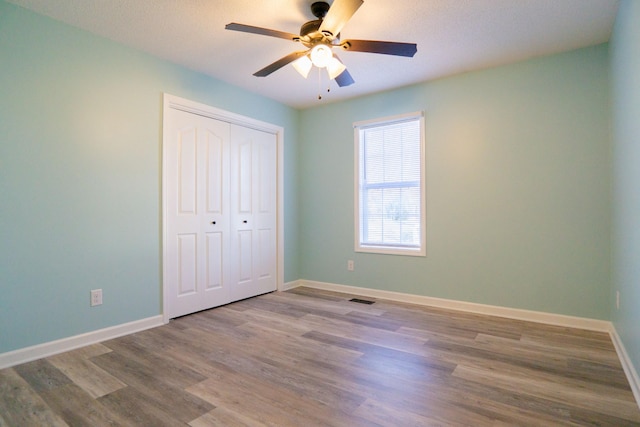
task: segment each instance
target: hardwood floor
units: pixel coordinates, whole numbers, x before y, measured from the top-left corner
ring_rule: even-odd
[[[287,292],[269,294],[174,320],[167,325],[0,371],[0,426],[231,426],[556,426],[640,426],[640,413],[608,334],[377,300],[372,306],[349,301],[349,295],[299,288]]]

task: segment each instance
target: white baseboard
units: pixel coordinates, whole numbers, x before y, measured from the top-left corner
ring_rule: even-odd
[[[410,294],[381,290],[305,280],[300,280],[298,285],[314,288],[364,296],[374,298],[378,298],[407,303],[457,310],[466,312],[496,316],[566,327],[570,327],[603,332],[610,332],[612,325],[609,321],[577,317],[541,312],[481,304]]]
[[[162,315],[151,317],[94,331],[41,344],[20,349],[0,354],[0,369],[6,368],[50,356],[107,340],[159,326],[164,324]]]
[[[640,409],[640,377],[629,357],[625,347],[615,328],[612,323],[610,334],[615,348],[620,360],[625,373],[628,379],[633,393]]]
[[[296,281],[288,282],[284,283],[282,287],[279,289],[277,290],[282,291],[286,291],[301,286],[301,281],[299,280],[294,280]]]

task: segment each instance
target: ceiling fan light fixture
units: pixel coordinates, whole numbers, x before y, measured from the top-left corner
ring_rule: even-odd
[[[325,68],[333,57],[330,47],[324,44],[318,44],[312,48],[310,55],[311,61],[313,65],[319,68]]]
[[[329,75],[329,79],[333,80],[343,72],[346,70],[346,66],[336,57],[332,57],[329,61],[326,68]]]
[[[284,39],[300,43],[308,50],[293,52],[279,59],[254,73],[255,77],[266,77],[290,63],[304,78],[308,78],[311,70],[314,66],[318,68],[326,68],[330,80],[334,80],[339,87],[351,86],[355,81],[339,58],[333,54],[332,49],[339,46],[346,51],[361,52],[408,57],[413,57],[417,51],[417,44],[409,43],[374,40],[341,40],[340,34],[343,27],[363,4],[365,0],[333,0],[330,6],[328,0],[311,1],[311,10],[316,19],[302,24],[299,34],[295,34],[287,32],[233,22],[226,25],[224,29]]]
[[[299,74],[300,74],[305,78],[307,78],[313,65],[312,61],[309,59],[308,55],[304,55],[292,63],[293,66]]]

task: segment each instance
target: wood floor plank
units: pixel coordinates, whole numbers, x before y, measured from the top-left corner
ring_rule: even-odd
[[[223,329],[228,329],[240,326],[248,322],[247,313],[237,311],[230,309],[227,305],[213,310],[205,310],[200,313],[201,317],[209,320],[213,324]],[[189,319],[188,315],[185,319]]]
[[[341,411],[349,412],[361,404],[364,398],[330,385],[325,382],[303,372],[292,371],[290,367],[272,360],[255,356],[238,355],[237,352],[217,351],[211,355],[213,361],[217,361],[236,371],[247,373],[257,380],[270,382],[273,386],[283,387],[292,391],[300,396],[311,396],[322,405],[327,405]]]
[[[161,354],[171,349],[188,349],[188,353],[200,351],[205,352],[209,349],[200,342],[197,337],[193,337],[192,331],[199,331],[201,336],[209,336],[208,331],[196,328],[189,327],[188,324],[173,319],[169,324],[163,326],[163,327],[146,330],[139,342],[143,345],[148,346],[157,354]]]
[[[496,369],[511,370],[533,371],[561,379],[565,382],[578,384],[585,382],[593,387],[612,390],[616,388],[623,390],[628,397],[630,388],[621,366],[617,368],[595,364],[601,369],[589,369],[572,357],[570,352],[557,352],[545,347],[538,346],[532,347],[526,343],[518,342],[507,343],[503,340],[494,339],[480,339],[473,342],[462,343],[444,342],[433,338],[425,345],[442,358],[457,364],[462,364]],[[591,367],[591,362],[584,362]]]
[[[377,328],[356,324],[339,319],[333,319],[312,315],[307,315],[300,319],[300,323],[308,327],[308,331],[324,332],[332,335],[355,340],[365,343],[376,344],[383,343],[385,347],[402,351],[411,352],[417,354],[426,355],[428,352],[424,345],[427,340],[406,335],[399,333]]]
[[[233,353],[239,354],[240,357],[247,356],[240,360],[250,360],[254,357],[259,356],[263,358],[284,362],[289,361],[292,365],[300,358],[304,357],[330,361],[337,363],[344,363],[359,357],[361,353],[339,348],[329,348],[319,345],[315,346],[295,335],[281,334],[273,334],[270,328],[262,328],[257,324],[254,331],[261,331],[265,333],[255,333],[241,340],[235,339],[216,333],[193,328],[185,330],[182,334],[183,338],[189,337],[190,341],[186,343],[193,353],[206,356],[206,359],[212,360],[219,354],[222,360],[233,359]],[[238,328],[246,327],[243,325]]]
[[[568,423],[558,423],[551,419],[538,416],[529,418],[520,413],[514,418],[505,413],[504,408],[496,409],[496,405],[485,405],[492,402],[483,402],[484,405],[471,405],[463,403],[454,404],[441,400],[434,399],[423,405],[422,409],[418,409],[421,414],[415,412],[417,407],[414,402],[403,405],[395,404],[391,405],[385,401],[368,400],[355,412],[363,417],[384,426],[395,427],[399,425],[397,420],[402,420],[402,426],[414,426],[418,427],[427,426],[439,427],[444,426],[476,426],[493,425],[499,422],[504,422],[508,425],[544,427],[559,425],[572,425]]]
[[[387,366],[390,368],[396,366],[401,370],[410,368],[411,372],[407,372],[408,375],[414,375],[425,370],[441,371],[450,374],[455,368],[455,364],[447,362],[442,359],[427,357],[379,345],[367,343],[320,332],[313,331],[304,335],[304,337],[322,342],[329,345],[362,352],[364,354],[358,360],[359,363],[374,363],[379,360],[378,367]]]
[[[72,381],[45,359],[35,361],[23,364],[14,368],[17,373],[38,393],[44,391],[60,388],[68,384],[72,383]]]
[[[142,426],[167,427],[176,426],[184,423],[173,416],[173,411],[166,410],[166,407],[160,407],[154,403],[153,399],[148,399],[136,389],[131,386],[126,388],[117,390],[107,395],[100,397],[97,401],[108,410],[112,413],[116,414],[130,425]]]
[[[501,426],[538,427],[542,426],[549,427],[553,426],[576,427],[581,425],[570,419],[571,412],[565,408],[551,408],[547,407],[544,411],[536,410],[533,406],[527,407],[513,403],[515,399],[509,403],[499,401],[491,398],[491,393],[487,397],[477,394],[470,395],[463,401],[457,403],[456,406],[472,412],[479,412],[485,414],[490,421],[491,426]],[[553,414],[549,413],[554,410]],[[543,402],[538,402],[539,405]]]
[[[12,369],[0,370],[0,425],[7,426],[15,426],[36,427],[43,426],[64,427],[68,425],[64,420],[49,407],[29,384]]]
[[[106,370],[137,391],[141,399],[149,401],[162,410],[170,413],[180,421],[186,423],[200,416],[213,408],[210,404],[185,391],[180,385],[189,385],[194,384],[192,380],[185,381],[182,377],[169,378],[165,376],[159,376],[159,371],[153,367],[130,359],[116,352],[112,352],[92,359],[94,363]],[[181,372],[179,369],[172,372]]]
[[[617,400],[624,401],[632,400],[628,389],[618,387],[616,384],[607,384],[595,383],[585,378],[571,378],[536,369],[529,368],[512,364],[497,360],[474,358],[468,358],[457,362],[457,367],[468,367],[512,376],[525,379],[532,378],[539,381],[544,381],[551,387],[553,384],[558,383],[565,387],[574,389],[580,392],[587,390],[595,396],[605,395]]]
[[[82,347],[63,353],[65,355],[76,358],[86,359],[110,352],[112,351],[101,343],[97,343]],[[48,359],[51,360],[51,358]]]
[[[414,427],[441,426],[442,422],[406,411],[401,411],[397,409],[390,407],[383,402],[367,399],[354,413],[370,421],[386,427],[397,427],[399,418],[403,420],[404,426],[409,427]]]
[[[111,393],[127,386],[124,383],[97,366],[87,359],[85,355],[72,352],[70,352],[48,358],[49,362],[63,373],[77,385],[83,389],[91,396],[95,398]]]
[[[557,346],[549,343],[527,340],[525,334],[517,342],[507,341],[503,338],[483,334],[479,334],[475,339],[477,343],[497,346],[510,347],[515,346],[533,352],[553,354],[566,357],[567,359],[572,358],[587,360],[608,365],[616,368],[620,368],[620,361],[615,351],[612,346],[605,349],[601,349],[595,350],[589,347]]]
[[[53,409],[71,426],[89,426],[102,427],[126,426],[129,424],[128,420],[122,418],[116,413],[109,410],[97,402],[82,389],[74,383],[69,383],[53,389],[48,389],[38,392],[44,401]]]
[[[482,383],[490,382],[495,386],[499,387],[508,392],[525,390],[532,395],[567,404],[571,404],[580,408],[588,410],[595,410],[614,419],[618,418],[627,419],[640,424],[640,414],[636,402],[630,399],[629,400],[602,393],[594,393],[590,390],[565,385],[562,380],[552,381],[535,376],[525,377],[511,372],[507,373],[461,365],[457,365],[453,375],[467,380]]]
[[[254,338],[246,342],[246,346],[250,349],[247,353],[263,359],[278,361],[279,364],[287,364],[294,367],[300,360],[310,360],[335,364],[340,364],[349,363],[362,356],[361,352],[334,346],[329,347],[306,339],[301,335],[273,334],[270,329],[265,329],[265,334],[269,334],[267,339],[263,336]],[[263,329],[262,325],[256,324],[252,326],[256,330]]]
[[[275,313],[267,313],[261,310],[249,309],[242,313],[245,318],[245,323],[237,327],[240,329],[251,331],[256,331],[255,327],[259,326],[266,334],[283,334],[287,336],[299,336],[311,330],[310,327],[301,322],[291,322],[291,319],[286,316]]]
[[[537,425],[575,425],[576,423],[571,420],[575,407],[551,400],[528,394],[526,388],[520,390],[508,392],[490,382],[480,383],[453,377],[447,383],[446,387],[438,388],[443,391],[443,398],[450,402],[459,402],[456,404],[473,410],[494,412],[493,407],[499,408],[492,417],[495,421],[507,422],[500,416],[506,412],[505,408],[512,413],[522,412],[529,415],[524,417],[525,420],[531,416],[540,418],[542,420],[552,420]],[[511,421],[511,425],[519,425],[522,421],[518,416]],[[604,423],[599,425],[613,425]]]
[[[188,426],[195,427],[227,427],[231,426],[238,427],[263,427],[267,425],[265,424],[239,413],[226,408],[215,408],[215,409],[190,422]]]
[[[234,339],[242,340],[255,335],[255,333],[249,330],[243,329],[236,327],[229,327],[219,322],[209,320],[205,315],[206,312],[202,312],[197,315],[185,316],[174,321],[180,324],[182,328],[198,329],[208,331],[222,335]],[[250,307],[245,307],[243,311],[252,308]],[[244,303],[247,301],[242,301],[239,303]]]
[[[243,403],[244,413],[249,413],[254,420],[267,425],[288,426],[299,426],[303,425],[320,426],[372,425],[356,415],[350,415],[351,411],[345,412],[334,405],[318,403],[313,394],[301,394],[294,391],[285,386],[275,386],[271,381],[259,380],[252,376],[223,370],[215,380],[208,380],[191,387],[187,390],[219,407],[236,407],[236,413],[239,401]],[[279,396],[272,400],[271,396]]]
[[[281,314],[289,317],[293,320],[301,317],[308,313],[308,309],[284,302],[262,299],[251,298],[251,299],[244,300],[233,304],[234,308],[240,307],[245,309],[252,308]]]
[[[185,330],[185,333],[195,333],[199,345],[207,346],[208,341],[215,344],[208,353],[200,352],[198,358],[191,357],[189,360],[193,363],[195,368],[210,376],[216,371],[215,364],[223,364],[228,370],[250,373],[257,380],[268,380],[275,386],[280,386],[292,390],[300,395],[314,395],[318,400],[332,405],[337,408],[345,407],[350,410],[357,406],[361,401],[348,393],[326,384],[322,379],[305,378],[304,374],[292,375],[290,360],[282,350],[279,357],[275,354],[270,354],[268,348],[279,339],[273,336],[267,342],[264,338],[254,337],[251,341],[240,342],[219,334],[211,333],[205,335],[193,330]],[[297,355],[306,354],[319,360],[323,357],[341,357],[342,361],[349,360],[344,358],[345,353],[351,358],[360,356],[341,349],[325,349],[319,348],[315,350],[310,346],[305,346],[301,343],[297,344],[290,340],[286,344],[282,340],[282,348],[297,350]]]
[[[608,334],[376,299],[372,306],[348,301],[359,296],[298,287],[288,292],[268,294],[172,320],[169,324],[0,371],[0,427],[53,425],[202,426],[329,426],[333,427],[386,426],[640,426],[640,411]]]
[[[164,384],[177,388],[182,389],[205,379],[207,379],[191,369],[188,365],[176,363],[161,357],[158,353],[149,350],[139,342],[138,336],[134,334],[106,342],[105,345],[113,350],[117,355],[120,360],[126,360],[128,364],[136,363],[147,375]],[[108,353],[92,360],[110,356],[111,354]]]

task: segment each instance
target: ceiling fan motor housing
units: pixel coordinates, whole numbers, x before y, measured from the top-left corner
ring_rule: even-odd
[[[319,29],[322,22],[322,19],[317,19],[319,20],[315,20],[307,22],[302,25],[300,29],[300,37],[304,37],[308,35],[312,35],[314,33],[318,32]]]

